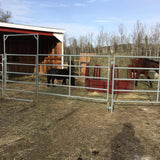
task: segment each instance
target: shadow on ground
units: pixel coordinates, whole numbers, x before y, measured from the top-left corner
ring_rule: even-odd
[[[130,123],[124,123],[123,126],[122,131],[115,136],[111,141],[111,160],[132,160],[137,158],[135,157],[142,157],[143,155],[144,148],[143,147],[140,143],[140,140],[136,137],[135,136],[135,131],[133,125]]]

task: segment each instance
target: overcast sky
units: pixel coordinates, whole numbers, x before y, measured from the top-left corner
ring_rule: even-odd
[[[100,31],[103,26],[104,31],[109,32],[114,32],[118,31],[118,26],[123,23],[129,31],[133,26],[136,22],[138,20],[148,25],[152,25],[160,22],[160,0],[0,0],[0,4],[2,9],[11,11],[12,15],[11,21],[18,24],[33,25],[47,27],[57,28],[64,29],[68,36],[77,36],[92,32],[96,34]]]

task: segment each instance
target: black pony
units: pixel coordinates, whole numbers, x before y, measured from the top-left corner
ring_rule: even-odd
[[[69,79],[69,67],[68,69],[63,69],[51,68],[47,73],[47,74],[51,74],[49,75],[47,75],[47,83],[50,84],[50,80],[52,79],[52,84],[54,84],[54,80],[56,79],[59,80],[63,80],[62,84],[65,85],[66,85],[66,79]],[[75,85],[75,78],[73,77],[70,78],[71,80],[71,85]],[[51,85],[47,85],[48,87]],[[54,75],[50,75],[52,74],[54,74]]]

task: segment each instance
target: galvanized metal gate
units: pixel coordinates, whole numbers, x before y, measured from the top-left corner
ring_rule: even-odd
[[[37,95],[38,89],[38,62],[39,44],[39,35],[37,34],[11,34],[9,35],[4,35],[3,39],[4,49],[4,54],[0,56],[2,56],[1,68],[2,68],[1,72],[2,77],[1,82],[2,80],[2,88],[1,86],[2,92],[2,96],[7,98],[9,99],[23,101],[31,102],[36,98],[29,99],[28,100],[27,95],[25,99],[17,97],[19,96],[14,97],[14,92],[25,93],[32,94]],[[36,42],[36,49],[37,53],[36,55],[30,54],[23,54],[11,53],[7,53],[6,48],[6,41],[11,37],[21,37],[28,36],[27,37],[31,36],[35,38]],[[27,82],[19,80],[12,80],[8,79],[8,75],[15,75],[13,74],[20,75],[35,75],[35,82]],[[16,59],[16,57],[35,57],[35,62],[34,64],[20,63],[16,62],[18,63],[9,62],[8,60],[11,56],[15,58],[12,59]],[[12,69],[12,68],[16,66],[18,67],[31,66],[35,67],[35,72],[33,73],[22,72],[12,71],[8,70],[8,68]],[[35,86],[33,88],[35,89],[28,91],[30,90],[26,90],[26,88],[22,85],[31,85]],[[13,88],[10,88],[8,87],[7,83],[11,83],[13,87]],[[14,88],[15,87],[19,85],[20,85],[21,83],[22,87],[19,89]],[[12,92],[12,94],[7,93],[9,92]]]
[[[52,74],[40,73],[39,72],[39,77],[55,76],[56,78],[57,76],[64,77],[69,77],[69,80],[68,85],[56,84],[54,84],[54,86],[58,87],[62,87],[60,88],[59,89],[60,93],[55,93],[54,90],[56,90],[55,87],[51,90],[42,90],[40,86],[47,86],[48,84],[46,83],[39,82],[38,84],[39,88],[38,94],[53,95],[67,97],[84,99],[100,101],[104,101],[107,102],[109,98],[109,85],[110,65],[110,56],[102,55],[86,55],[86,57],[90,57],[98,59],[99,58],[103,59],[106,63],[106,65],[104,66],[100,65],[88,66],[87,65],[83,66],[78,63],[79,64],[72,64],[72,61],[74,58],[79,59],[83,56],[84,58],[84,55],[60,55],[42,54],[38,54],[39,58],[42,57],[46,56],[47,58],[48,56],[55,57],[53,56],[65,57],[68,59],[68,63],[70,63],[65,65],[55,64],[38,64],[38,66],[45,67],[55,68],[59,67],[60,68],[65,68],[63,67],[69,68],[69,75]],[[103,76],[92,76],[92,74],[90,75],[76,75],[72,73],[72,68],[78,68],[77,71],[80,68],[91,69],[96,70],[105,69],[107,74]],[[99,87],[93,85],[93,84],[88,86],[86,82],[86,80],[90,80],[90,78],[93,82],[98,79],[100,83],[102,80],[102,84],[104,81],[106,85],[103,89],[102,85],[100,89]],[[104,92],[103,97],[97,96],[99,97],[92,96],[88,96],[88,92],[87,93],[84,91],[88,90],[93,91],[102,91]],[[84,79],[84,86],[77,84],[75,86],[71,85],[70,81],[72,77],[76,78],[77,79]],[[61,94],[62,89],[64,92],[66,87],[67,88],[65,93]],[[77,90],[74,92],[75,89],[80,89],[78,90],[80,91]],[[50,85],[48,86],[53,86],[52,84],[49,84]]]
[[[154,79],[153,76],[151,79],[147,79],[143,78],[144,77],[138,79],[129,77],[130,78],[122,77],[117,77],[115,76],[115,72],[118,70],[122,70],[123,73],[125,69],[126,70],[132,70],[133,71],[134,69],[139,70],[150,70],[148,71],[158,70],[159,72],[160,73],[160,57],[146,56],[114,56],[113,60],[112,77],[112,90],[111,103],[109,107],[109,109],[112,113],[113,111],[115,102],[116,103],[123,103],[121,104],[128,103],[128,104],[130,103],[153,104],[160,104],[160,75],[159,73],[158,79]],[[116,63],[118,59],[122,59],[126,62],[129,62],[128,58],[141,58],[158,59],[159,64],[159,68],[142,68],[131,66],[117,66]],[[128,84],[128,81],[133,81],[133,82],[137,81],[142,82],[147,81],[147,82],[151,81],[156,83],[154,87],[155,88],[144,87],[137,87],[131,90],[132,89],[124,89],[120,87],[115,87],[116,82],[118,82],[119,85],[121,83],[119,82],[124,82],[125,80]],[[154,93],[154,96],[152,98],[151,96],[147,98],[142,96],[143,95],[138,95],[138,93],[150,93],[153,95]],[[124,96],[117,98],[116,94],[121,92],[122,94],[127,92],[127,94]],[[134,98],[133,99],[131,95],[132,93],[136,93],[136,97]],[[128,73],[126,71],[124,72]],[[126,96],[127,98],[124,97]],[[140,86],[140,84],[138,85]],[[128,94],[128,97],[127,95]]]
[[[22,101],[33,102],[33,99],[37,101],[38,103],[38,98],[40,94],[51,95],[67,97],[76,98],[86,99],[91,100],[102,101],[107,102],[109,98],[109,86],[110,64],[110,56],[100,55],[89,55],[89,57],[101,58],[106,61],[106,65],[104,66],[99,65],[95,66],[96,65],[90,66],[83,66],[79,64],[73,64],[71,63],[74,58],[79,59],[83,56],[81,55],[60,55],[44,54],[40,54],[39,51],[39,38],[38,34],[12,34],[10,35],[4,35],[4,53],[1,58],[2,58],[1,66],[2,80],[1,78],[2,85],[0,89],[2,90],[2,96],[7,98],[10,99]],[[68,92],[67,94],[65,93],[55,93],[54,90],[45,91],[40,89],[49,84],[46,82],[40,81],[41,77],[45,77],[45,81],[48,74],[46,73],[39,73],[39,68],[45,66],[43,67],[56,68],[61,68],[68,67],[69,69],[69,84],[67,85],[54,84],[58,87],[63,87],[59,90],[62,90],[62,88],[67,88]],[[7,53],[6,48],[6,41],[11,37],[20,37],[22,36],[33,36],[37,42],[37,44],[36,48],[37,54],[36,55],[30,54],[25,54]],[[96,86],[86,86],[86,83],[84,86],[74,85],[76,86],[71,86],[70,80],[72,77],[82,79],[89,79],[87,80],[93,79],[97,80],[97,79],[101,80],[105,82],[105,87],[100,88]],[[106,75],[101,77],[101,76],[97,77],[91,75],[85,76],[87,75],[73,75],[72,72],[72,68],[76,68],[76,67],[80,69],[83,68],[101,70],[99,69],[104,69],[108,70]],[[65,65],[63,63],[61,64],[44,64],[40,63],[40,58],[43,57],[49,57],[47,56],[51,57],[60,56],[63,60],[66,56],[69,60],[69,64]],[[21,63],[12,63],[8,61],[9,56],[16,57],[35,57],[35,63],[33,64]],[[73,92],[73,89],[88,90],[96,90],[104,92],[103,97],[99,96],[98,97],[92,96],[88,96],[88,94],[87,93],[80,95],[75,95],[75,93],[81,93],[79,92]],[[28,82],[24,80],[12,80],[7,77],[8,73],[10,75],[14,74],[19,75],[26,75],[35,77],[33,82]],[[33,73],[21,72],[8,70],[9,67],[12,68],[12,66],[17,66],[22,67],[26,66],[31,66],[35,67],[35,72]],[[25,93],[26,94],[26,98],[14,97],[13,94],[8,94],[11,92]],[[28,86],[33,85],[33,89],[31,90],[27,90],[25,86],[28,85]],[[34,97],[30,99],[28,98],[32,93]],[[13,88],[9,87],[8,83],[12,84]],[[54,76],[62,76],[64,77],[66,75],[51,75]],[[18,88],[18,89],[14,87],[18,87],[21,83],[22,87]],[[88,57],[87,54],[86,57]]]

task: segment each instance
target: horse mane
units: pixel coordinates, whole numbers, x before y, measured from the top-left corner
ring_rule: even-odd
[[[145,59],[146,61],[155,63],[159,64],[159,62],[157,61],[146,58]]]

